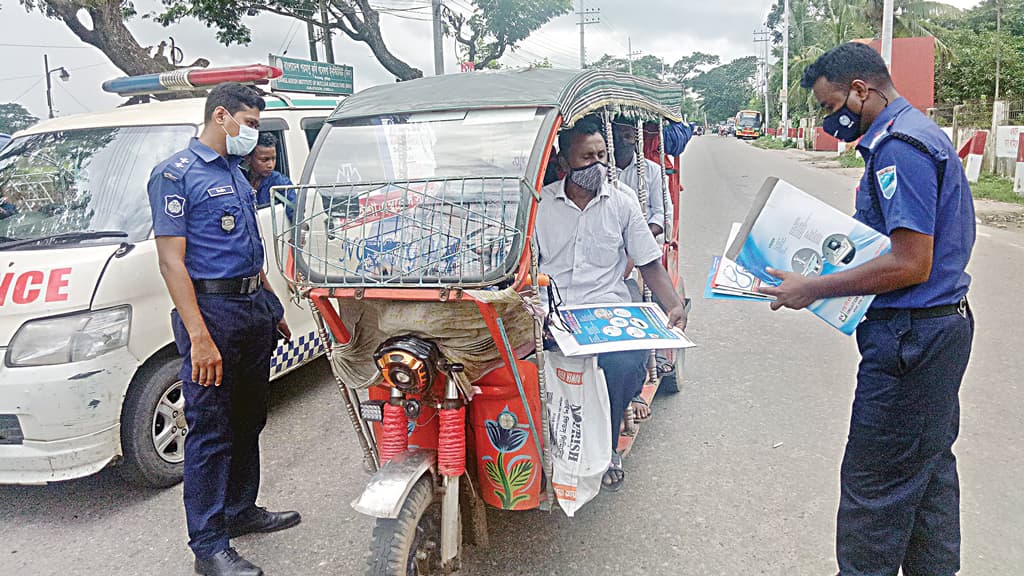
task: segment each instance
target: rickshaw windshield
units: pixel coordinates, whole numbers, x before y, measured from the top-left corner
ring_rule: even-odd
[[[314,165],[312,182],[319,184],[417,180],[471,177],[512,176],[524,177],[537,136],[544,119],[544,111],[533,108],[513,108],[396,115],[354,120],[335,125],[330,129]]]
[[[544,142],[545,124],[553,121],[550,108],[527,107],[393,115],[342,121],[333,125],[319,142],[308,176],[310,185],[299,189],[297,232],[290,237],[296,246],[296,271],[312,284],[333,286],[415,285],[420,286],[489,286],[509,279],[521,257],[533,193],[531,171],[537,172],[538,142]]]

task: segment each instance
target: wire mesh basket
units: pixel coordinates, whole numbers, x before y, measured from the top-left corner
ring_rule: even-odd
[[[296,186],[295,215],[290,223],[274,218],[278,261],[286,278],[302,287],[353,288],[392,286],[427,287],[457,286],[469,288],[493,285],[508,279],[517,268],[524,249],[525,232],[534,191],[525,180],[517,177],[469,177],[410,181]]]

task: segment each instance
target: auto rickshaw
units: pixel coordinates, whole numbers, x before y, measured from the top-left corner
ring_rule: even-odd
[[[294,221],[275,219],[277,261],[298,296],[307,300],[319,326],[347,412],[372,477],[353,508],[376,519],[368,575],[449,574],[459,570],[463,544],[487,545],[485,504],[504,510],[551,509],[556,501],[552,486],[542,335],[545,312],[536,299],[546,281],[539,271],[532,226],[558,131],[593,113],[603,119],[610,148],[613,117],[634,120],[662,167],[679,164],[664,155],[662,125],[680,121],[680,87],[612,72],[531,69],[439,76],[372,88],[347,98],[327,120],[313,148],[297,191]],[[679,172],[663,169],[666,212],[663,261],[678,287]],[[652,355],[644,398],[650,403],[661,379]],[[681,379],[682,354],[669,358]],[[637,158],[644,157],[644,139],[637,139]],[[622,443],[620,449],[629,450],[636,428]],[[637,199],[646,211],[646,191],[640,190]]]

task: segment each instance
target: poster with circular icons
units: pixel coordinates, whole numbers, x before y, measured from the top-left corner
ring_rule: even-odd
[[[587,349],[585,353],[601,353],[619,350],[639,350],[659,348],[681,348],[694,346],[685,336],[678,332],[667,328],[667,320],[663,312],[654,304],[645,303],[613,306],[577,307],[565,307],[559,310],[566,329],[552,331],[560,347],[567,355],[574,355],[569,350]]]

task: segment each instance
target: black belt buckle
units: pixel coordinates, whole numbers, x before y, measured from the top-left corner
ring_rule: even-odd
[[[259,274],[255,276],[241,278],[241,293],[246,294],[250,294],[254,293],[258,290],[260,282]]]

